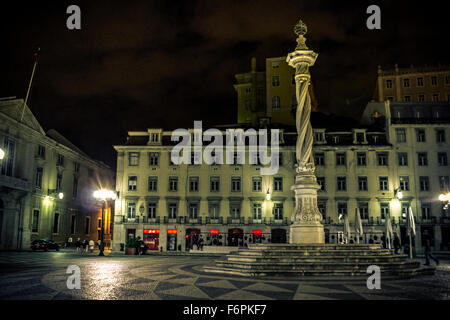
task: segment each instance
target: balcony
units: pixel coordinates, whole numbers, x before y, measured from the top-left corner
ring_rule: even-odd
[[[142,219],[143,224],[144,223],[151,224],[159,224],[160,222],[160,218],[159,216],[151,218],[146,216],[142,217]]]
[[[213,217],[215,218],[210,217],[206,217],[205,220],[205,224],[223,224],[223,217]]]
[[[19,178],[4,175],[0,175],[0,187],[6,187],[6,188],[29,192],[31,191],[31,183],[26,180]]]
[[[227,217],[227,224],[244,224],[244,217]]]

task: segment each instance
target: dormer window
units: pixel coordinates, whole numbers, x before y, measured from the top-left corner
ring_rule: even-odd
[[[319,144],[324,143],[326,143],[325,138],[325,134],[324,130],[314,130],[314,139],[315,143]]]
[[[365,144],[367,143],[366,136],[366,131],[364,130],[354,130],[353,137],[353,143],[356,144]]]
[[[150,141],[156,143],[154,142],[159,142],[159,134],[157,133],[151,133],[150,137]]]
[[[333,143],[337,144],[338,142],[339,144],[339,136],[333,136]]]

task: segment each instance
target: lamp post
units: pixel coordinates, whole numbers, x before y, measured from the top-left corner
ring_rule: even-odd
[[[114,200],[116,199],[116,195],[113,191],[109,190],[102,189],[100,190],[95,191],[93,195],[95,199],[102,202],[102,214],[101,235],[101,239],[99,256],[104,256],[104,213],[106,206],[106,202],[109,200]]]
[[[448,194],[440,194],[439,196],[439,200],[444,203],[444,210],[448,210],[448,208],[450,204],[450,193],[446,193]]]
[[[3,160],[5,155],[5,153],[3,149],[1,147],[0,150],[0,160]]]

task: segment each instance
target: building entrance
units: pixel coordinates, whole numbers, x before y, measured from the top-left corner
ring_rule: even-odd
[[[235,229],[229,229],[228,232],[228,246],[243,246],[243,234],[244,234],[243,230],[238,228],[233,228]]]

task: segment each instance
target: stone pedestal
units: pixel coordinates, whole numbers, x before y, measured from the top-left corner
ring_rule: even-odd
[[[296,204],[294,212],[291,219],[293,223],[290,227],[290,236],[289,243],[294,244],[321,244],[325,243],[324,228],[320,221],[322,221],[322,216],[317,206],[317,192],[320,188],[315,177],[314,173],[301,173],[296,176],[296,183],[292,188],[295,193]]]

